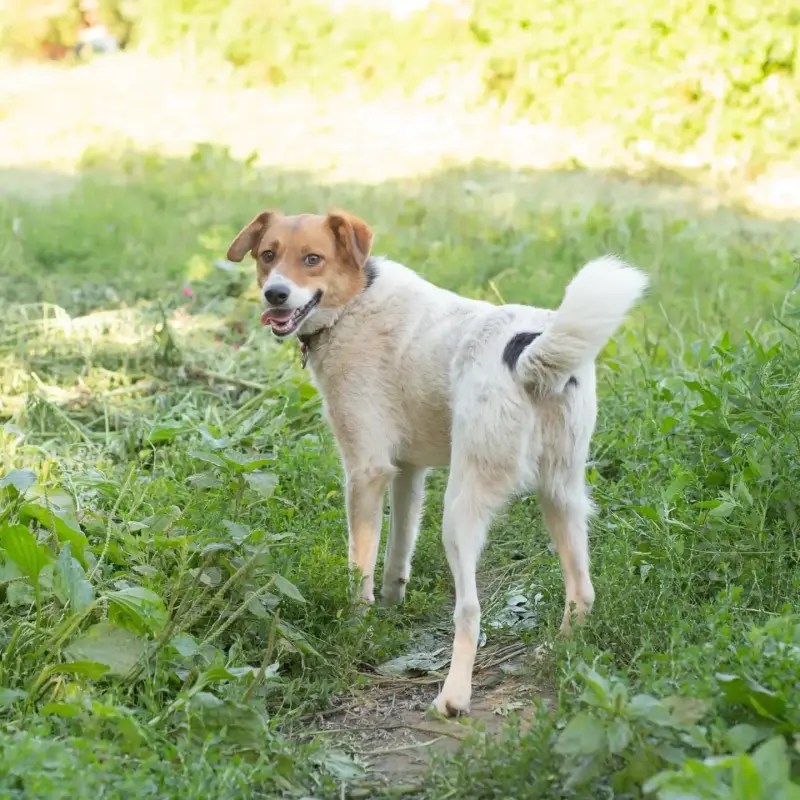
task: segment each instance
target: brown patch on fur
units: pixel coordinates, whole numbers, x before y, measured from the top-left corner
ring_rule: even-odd
[[[276,211],[264,211],[255,217],[235,238],[228,249],[227,258],[232,261],[241,262],[248,250],[256,261],[258,285],[263,285],[271,271],[277,270],[296,285],[323,292],[320,308],[339,308],[365,289],[367,279],[364,270],[371,248],[373,236],[370,227],[362,220],[347,212],[335,210],[326,216],[308,214],[285,216]],[[322,259],[318,265],[310,266],[303,260],[310,255],[318,256]],[[275,254],[271,261],[264,256],[268,250]]]
[[[259,214],[244,228],[240,232],[229,246],[226,256],[228,260],[240,263],[248,251],[256,258],[256,245],[270,223],[280,217],[280,212],[272,211],[264,211]]]

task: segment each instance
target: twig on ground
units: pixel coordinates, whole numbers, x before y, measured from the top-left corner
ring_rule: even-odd
[[[268,391],[268,387],[261,383],[238,377],[196,367],[186,367],[186,374],[190,377],[204,379],[210,381],[214,380],[234,384],[246,388],[262,392]]]
[[[437,727],[433,728],[418,724],[408,723],[392,723],[385,725],[341,726],[336,728],[324,729],[303,732],[297,735],[304,737],[343,732],[354,733],[377,731],[411,730],[440,737],[447,736],[461,741],[468,735],[467,731]]]

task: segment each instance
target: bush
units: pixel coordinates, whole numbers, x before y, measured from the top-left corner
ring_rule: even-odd
[[[453,79],[474,78],[465,90],[472,101],[498,103],[533,121],[605,128],[615,138],[663,162],[663,154],[693,151],[693,159],[680,164],[687,168],[742,164],[755,171],[800,147],[800,128],[794,123],[800,112],[800,5],[777,0],[723,0],[702,4],[681,0],[666,4],[651,2],[633,7],[618,0],[602,5],[584,0],[525,2],[518,0],[475,0],[467,14],[450,4],[436,4],[398,20],[383,8],[353,3],[340,12],[317,0],[142,0],[133,8],[119,0],[104,0],[105,22],[126,42],[131,35],[153,47],[168,49],[189,41],[197,52],[223,58],[254,80],[275,85],[291,83],[331,93],[350,83],[372,91],[424,88],[442,95],[452,90]],[[31,51],[50,38],[68,45],[74,30],[72,11],[13,0],[4,15],[2,42],[6,48]]]
[[[41,56],[52,59],[62,59],[76,46],[81,17],[78,0],[7,0],[4,7],[0,7],[0,49],[19,57]],[[125,0],[100,0],[99,16],[103,23],[123,47],[130,41],[133,28],[133,10]]]
[[[476,0],[469,15],[436,4],[399,21],[383,10],[352,6],[340,14],[313,0],[287,2],[280,0],[144,0],[139,17],[139,32],[154,45],[171,46],[189,36],[202,51],[213,51],[263,81],[340,88],[342,83],[355,82],[370,89],[415,88],[448,75],[472,72],[480,76],[472,100],[502,103],[535,122],[554,121],[567,126],[611,126],[615,135],[647,152],[697,150],[701,160],[729,156],[758,168],[800,146],[800,128],[794,123],[800,110],[800,47],[800,8],[777,0],[728,0],[700,5],[689,0],[641,4],[634,9],[619,0],[602,6],[585,0],[526,2],[514,0]],[[447,92],[446,80],[438,88]]]

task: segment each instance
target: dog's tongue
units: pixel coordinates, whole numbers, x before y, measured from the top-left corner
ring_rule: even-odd
[[[268,309],[262,313],[260,320],[262,325],[267,325],[273,322],[285,322],[290,318],[293,312],[292,309]]]

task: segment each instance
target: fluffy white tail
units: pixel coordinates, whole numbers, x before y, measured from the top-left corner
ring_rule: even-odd
[[[586,264],[567,287],[564,298],[552,323],[519,356],[515,372],[525,384],[538,392],[556,391],[564,385],[571,375],[579,366],[594,360],[646,288],[649,280],[645,274],[613,256],[604,256]]]

